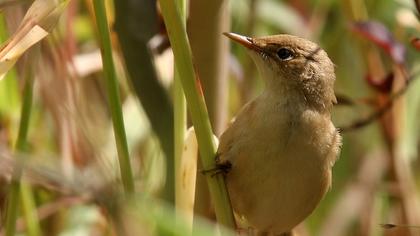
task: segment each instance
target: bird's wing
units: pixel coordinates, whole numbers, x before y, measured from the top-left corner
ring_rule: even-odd
[[[250,120],[254,115],[255,106],[255,102],[251,102],[246,104],[243,108],[238,114],[235,119],[228,128],[221,136],[219,140],[219,145],[217,153],[218,155],[218,162],[222,163],[230,160],[234,156],[231,152],[232,148],[239,143],[237,139],[245,134]]]
[[[235,138],[236,134],[235,123],[234,121],[229,127],[221,136],[219,140],[219,144],[217,152],[217,157],[216,161],[217,163],[221,163],[226,162],[229,158],[229,152],[234,143]]]

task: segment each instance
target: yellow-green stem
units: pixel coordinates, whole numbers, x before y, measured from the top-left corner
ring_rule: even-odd
[[[174,0],[161,0],[160,3],[162,13],[169,37],[175,59],[176,66],[178,70],[186,98],[188,107],[197,136],[203,168],[208,169],[215,168],[215,161],[216,147],[212,137],[213,136],[207,110],[205,104],[204,98],[199,84],[196,79],[192,61],[191,51],[184,24],[182,23],[182,19]],[[213,177],[209,175],[207,179],[209,186],[209,190],[213,201],[218,222],[228,227],[235,228],[235,223],[229,198],[226,188],[223,176],[217,175]]]
[[[187,116],[186,115],[186,103],[184,93],[180,79],[179,73],[175,65],[174,76],[174,138],[175,160],[175,176],[181,176],[177,173],[179,172],[183,149],[185,136]],[[177,2],[183,19],[183,23],[185,27],[186,21],[186,0],[178,0]],[[177,201],[181,199],[179,199],[180,184],[181,184],[179,179],[175,179],[176,182],[175,187],[175,202],[177,208]]]
[[[134,193],[134,183],[130,161],[128,148],[125,129],[124,126],[121,102],[120,100],[119,87],[114,64],[112,54],[112,49],[109,31],[104,2],[103,0],[94,0],[93,2],[97,26],[99,33],[104,74],[106,82],[107,95],[108,95],[113,126],[119,161],[120,171],[125,193]]]

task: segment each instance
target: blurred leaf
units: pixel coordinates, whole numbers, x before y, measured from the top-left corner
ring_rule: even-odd
[[[300,16],[298,12],[290,6],[279,1],[261,1],[257,10],[257,16],[263,21],[276,27],[284,31],[284,33],[287,33],[299,36],[304,36],[309,35],[309,30],[305,23],[305,20]]]
[[[176,207],[180,212],[180,214],[184,219],[191,233],[194,213],[194,205],[196,182],[197,163],[198,151],[198,145],[194,129],[190,128],[186,134],[182,156],[179,167],[178,176],[176,176]]]
[[[5,74],[11,69],[23,53],[36,43],[41,40],[48,35],[48,32],[43,29],[37,25],[36,25],[28,31],[18,42],[16,42],[14,46],[10,47],[6,47],[0,54],[3,54],[0,59],[0,80],[4,78]]]
[[[404,126],[403,127],[399,149],[402,154],[409,159],[419,159],[419,154],[418,156],[419,150],[418,145],[420,137],[420,123],[418,122],[418,118],[420,114],[420,93],[418,92],[420,89],[420,85],[419,81],[413,83],[411,82],[410,88],[407,91],[405,99],[405,113],[403,122]],[[418,75],[410,79],[411,81],[420,80],[420,76]],[[420,68],[417,64],[413,69],[414,71],[418,71]]]
[[[20,113],[20,94],[18,88],[18,82],[16,79],[16,72],[12,69],[7,75],[4,80],[0,81],[0,116],[7,114],[6,117],[12,117],[17,119]],[[2,16],[0,19],[0,41],[3,42],[9,37],[4,17]],[[17,128],[13,128],[12,130],[17,130]]]
[[[14,70],[11,70],[9,74],[5,77],[5,79],[0,81],[0,116],[7,114],[7,116],[12,117],[17,119],[20,110],[19,109],[20,99],[18,87],[18,80],[14,79],[16,78],[16,74]]]
[[[24,2],[26,0],[2,0],[4,1],[0,1],[0,11],[4,10],[4,8],[19,4]]]
[[[365,79],[371,87],[378,91],[378,92],[385,93],[389,93],[391,92],[393,83],[395,78],[393,73],[389,73],[385,78],[381,79],[374,79],[369,73],[365,78]]]
[[[54,27],[67,4],[69,0],[67,0],[57,3],[53,0],[36,0],[28,10],[17,31],[11,39],[2,46],[0,53],[0,81],[7,72],[11,69],[22,54],[32,46],[47,36]]]
[[[92,235],[92,232],[95,232],[95,227],[99,229],[100,225],[102,216],[100,212],[97,207],[91,206],[86,206],[80,205],[82,206],[74,206],[68,209],[64,223],[63,221],[64,227],[62,232],[60,232],[59,236],[79,236]],[[98,233],[96,229],[97,234]]]
[[[173,121],[173,111],[172,102],[167,92],[159,80],[155,67],[152,55],[148,46],[148,41],[158,30],[156,7],[156,0],[120,0],[118,1],[114,0],[116,18],[115,27],[118,36],[126,67],[133,88],[141,103],[154,131],[158,137],[162,148],[166,155],[166,161],[167,169],[164,196],[170,202],[174,202],[174,185],[172,180],[174,179],[174,166],[173,159],[174,147],[173,134],[174,130]]]
[[[386,224],[380,224],[381,227],[385,229],[390,229],[398,227],[407,228],[420,228],[420,226],[414,225],[403,225],[388,223],[384,223]]]
[[[396,227],[398,227],[394,224],[386,223],[388,224],[380,224],[381,227],[385,229],[390,229]]]
[[[129,235],[142,235],[146,236],[159,235],[167,235],[180,236],[191,235],[188,225],[181,219],[174,221],[175,215],[172,207],[163,201],[158,201],[146,198],[143,196],[139,195],[127,202],[122,212],[122,222],[124,222],[125,232]],[[197,230],[194,235],[207,236],[214,236],[214,229],[215,225],[211,222],[199,216],[196,217],[198,225]],[[216,225],[220,231],[219,235],[230,236],[236,235],[232,231],[226,228],[222,225]]]
[[[352,28],[354,32],[359,33],[359,34],[380,47],[390,56],[395,63],[400,64],[404,64],[405,60],[406,50],[404,46],[401,43],[397,42],[388,30],[384,25],[378,22],[372,21],[362,21],[354,23]]]
[[[144,42],[148,42],[159,30],[159,21],[160,17],[157,12],[155,0],[126,0],[122,1],[115,1],[116,15],[116,29],[118,33],[122,30],[125,30],[131,34],[136,40],[140,40]]]
[[[19,28],[23,28],[29,25],[38,25],[45,30],[49,32],[54,28],[59,18],[63,12],[69,1],[70,0],[36,0],[31,6],[28,10],[23,19]]]
[[[420,38],[413,38],[411,41],[411,45],[418,51],[420,51]]]
[[[345,96],[347,95],[340,94],[336,94],[337,104],[337,105],[342,106],[351,106],[355,105],[354,101],[349,97]]]

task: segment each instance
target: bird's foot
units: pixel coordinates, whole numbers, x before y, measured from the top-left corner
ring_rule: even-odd
[[[231,170],[232,166],[232,164],[228,161],[220,163],[216,163],[216,166],[213,168],[205,170],[201,170],[200,172],[205,175],[210,174],[212,178],[213,177],[219,174],[226,174]]]

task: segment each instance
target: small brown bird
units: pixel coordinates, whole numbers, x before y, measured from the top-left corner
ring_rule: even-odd
[[[324,50],[314,43],[298,37],[289,35],[279,35],[256,38],[245,37],[232,33],[224,33],[227,37],[245,46],[253,59],[265,83],[265,88],[261,95],[243,107],[230,127],[222,134],[218,151],[218,165],[231,166],[226,172],[226,181],[233,208],[240,215],[246,218],[250,225],[263,232],[277,235],[289,232],[313,211],[331,186],[331,170],[337,158],[341,143],[341,137],[331,120],[331,109],[336,100],[333,88],[335,79],[334,66]]]

